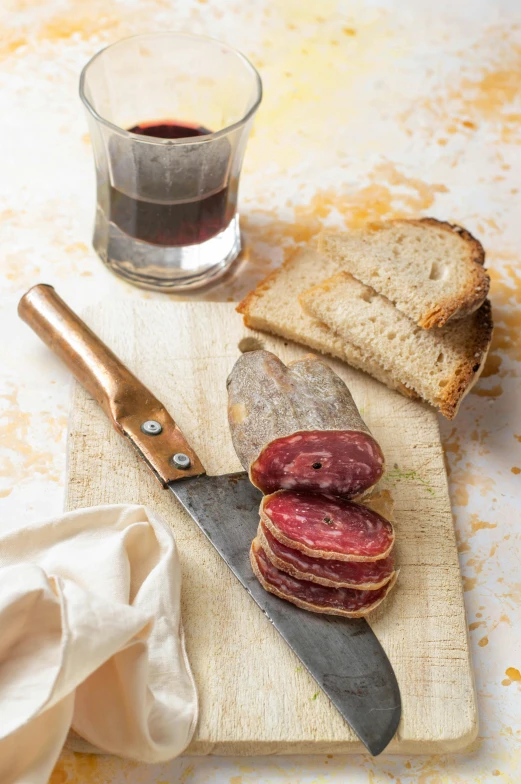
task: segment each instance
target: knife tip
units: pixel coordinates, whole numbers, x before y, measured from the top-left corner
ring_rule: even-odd
[[[361,739],[372,756],[375,757],[383,753],[395,735],[401,718],[401,704],[396,707],[390,709],[388,719],[384,726],[380,726],[380,732],[375,732],[369,737]]]

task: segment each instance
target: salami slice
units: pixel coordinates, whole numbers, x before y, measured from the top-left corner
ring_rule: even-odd
[[[263,498],[260,509],[262,523],[275,539],[285,545],[312,557],[344,561],[375,561],[387,558],[394,544],[394,532],[392,524],[376,512],[363,505],[337,498],[328,497],[318,494],[286,490],[277,492]]]
[[[253,571],[264,589],[302,608],[313,612],[350,617],[360,617],[368,614],[380,604],[392,588],[396,579],[396,575],[383,587],[377,590],[354,590],[347,588],[331,588],[308,581],[298,579],[278,569],[270,562],[259,541],[255,538],[250,551],[250,558]]]
[[[264,350],[244,353],[236,363],[228,379],[229,421],[234,447],[253,484],[266,494],[281,489],[307,490],[349,498],[359,496],[374,486],[383,474],[384,462],[382,451],[360,416],[349,390],[341,378],[323,361],[311,354],[286,366],[272,353]]]
[[[387,584],[394,575],[394,562],[392,556],[375,561],[365,562],[331,560],[320,558],[313,558],[278,541],[261,522],[257,534],[257,540],[264,551],[269,561],[280,570],[287,573],[296,578],[335,588],[348,588],[358,590],[376,590]]]

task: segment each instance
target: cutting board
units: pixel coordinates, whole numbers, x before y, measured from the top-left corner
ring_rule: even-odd
[[[183,577],[182,608],[187,647],[200,697],[200,720],[188,754],[253,755],[297,753],[347,753],[364,751],[363,746],[187,515],[108,422],[96,403],[77,385],[73,388],[68,447],[67,509],[100,504],[123,503],[146,504],[162,514],[172,528],[180,550]],[[477,734],[477,714],[460,573],[443,457],[436,414],[425,405],[405,398],[337,360],[329,359],[331,366],[347,382],[366,422],[382,446],[389,469],[384,484],[395,499],[396,555],[400,570],[397,588],[369,620],[396,670],[404,711],[398,732],[387,751],[415,754],[452,752],[466,747]],[[226,378],[241,350],[263,346],[287,361],[304,354],[305,348],[245,328],[232,303],[112,302],[96,306],[85,313],[86,321],[168,408],[211,474],[241,470],[229,437],[226,415]]]

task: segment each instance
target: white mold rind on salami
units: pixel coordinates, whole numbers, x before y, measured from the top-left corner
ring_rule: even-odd
[[[332,588],[316,584],[306,580],[300,580],[276,568],[268,559],[259,541],[255,539],[252,544],[250,552],[250,562],[255,575],[265,590],[303,609],[317,613],[336,615],[353,618],[366,616],[380,605],[395,584],[397,574],[382,588],[373,591],[353,590],[346,588]]]
[[[325,362],[313,355],[308,355],[285,366],[272,352],[254,351],[242,355],[233,368],[227,381],[229,401],[228,415],[233,444],[243,466],[249,473],[252,483],[265,493],[271,493],[279,489],[293,489],[314,491],[350,498],[365,494],[379,481],[384,469],[384,458],[379,446],[363,421],[345,383]]]
[[[313,493],[283,490],[264,497],[260,506],[261,521],[274,538],[289,547],[312,557],[345,561],[374,561],[387,558],[393,547],[395,535],[392,524],[376,512],[361,504],[346,500]]]

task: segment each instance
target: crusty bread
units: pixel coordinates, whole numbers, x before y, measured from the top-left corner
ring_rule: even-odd
[[[492,334],[491,305],[487,299],[479,309],[465,319],[452,321],[441,329],[424,330],[393,306],[391,302],[344,271],[313,287],[300,296],[301,305],[308,314],[326,325],[342,340],[351,341],[380,364],[393,379],[395,384],[402,383],[413,389],[423,398],[437,408],[450,420],[454,417],[461,401],[478,377],[485,361]]]
[[[399,383],[395,383],[390,374],[386,373],[380,365],[348,341],[335,335],[330,329],[313,318],[303,311],[298,296],[334,273],[334,265],[311,248],[305,248],[300,250],[259,284],[238,306],[237,310],[244,315],[244,322],[249,328],[270,332],[309,347],[324,354],[329,354],[339,358],[358,369],[364,370],[389,387],[399,389],[404,395],[416,397],[415,394]]]
[[[447,322],[465,317],[479,308],[487,297],[490,279],[483,267],[484,251],[479,241],[463,228],[431,218],[417,220],[399,220],[370,224],[366,228],[342,234],[323,233],[319,238],[319,251],[336,266],[335,272],[345,271],[386,297],[407,316],[423,328],[441,327]]]

